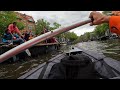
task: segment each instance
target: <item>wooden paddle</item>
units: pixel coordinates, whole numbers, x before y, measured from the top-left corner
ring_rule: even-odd
[[[70,30],[78,27],[89,23],[93,20],[90,19],[80,22],[77,23],[72,25],[57,29],[56,29],[53,31],[48,32],[39,36],[32,39],[22,44],[17,46],[14,48],[13,48],[6,52],[0,55],[0,63],[1,63],[6,60],[16,55],[29,48],[39,43],[40,42],[55,36],[62,33],[66,32]]]

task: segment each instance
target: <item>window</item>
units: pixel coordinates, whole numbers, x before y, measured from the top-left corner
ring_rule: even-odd
[[[28,20],[28,21],[33,22],[33,19],[31,18],[29,19]]]
[[[32,25],[28,25],[28,29],[31,30],[33,29],[33,26]]]

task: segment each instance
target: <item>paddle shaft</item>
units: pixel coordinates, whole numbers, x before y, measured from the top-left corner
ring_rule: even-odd
[[[1,63],[6,60],[16,55],[29,48],[35,45],[36,44],[38,44],[40,42],[55,36],[62,33],[66,32],[70,30],[78,27],[89,23],[91,22],[91,19],[90,19],[83,21],[69,26],[57,29],[56,29],[53,31],[51,31],[36,37],[26,42],[15,47],[0,55],[0,63]]]

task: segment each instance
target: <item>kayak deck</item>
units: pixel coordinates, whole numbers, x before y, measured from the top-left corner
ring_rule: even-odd
[[[120,78],[120,62],[108,57],[106,57],[102,54],[100,54],[102,55],[91,52],[87,51],[77,48],[72,48],[72,49],[66,52],[67,53],[60,54],[53,58],[49,60],[49,61],[39,65],[37,68],[35,68],[29,72],[25,74],[18,78],[19,79],[39,79],[43,78],[41,79],[46,79],[48,75],[49,74],[52,67],[55,63],[59,63],[63,57],[64,58],[66,56],[73,54],[79,54],[83,53],[82,54],[87,56],[90,58],[91,58],[92,62],[103,61],[104,61],[105,64],[109,65],[110,69],[112,69],[112,72],[114,72],[115,76],[117,76],[117,77],[117,79]],[[112,75],[113,74],[109,75],[109,73],[106,73],[106,68],[105,70],[103,65],[102,67],[102,64],[98,62],[95,67],[98,69],[100,68],[98,67],[97,66],[97,65],[103,68],[104,70],[102,71],[105,71],[105,74],[108,75],[109,78],[113,77],[113,78],[114,80],[116,77],[114,77]],[[44,73],[44,74],[41,78],[41,73],[42,75]],[[101,71],[98,73],[102,73]],[[49,66],[48,64],[49,62]],[[45,70],[43,70],[44,68]],[[42,71],[46,71],[44,72]]]

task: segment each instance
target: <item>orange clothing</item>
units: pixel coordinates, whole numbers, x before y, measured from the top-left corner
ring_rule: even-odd
[[[109,22],[110,31],[113,33],[117,33],[115,34],[120,35],[120,16],[111,16]]]
[[[9,32],[12,33],[17,32],[15,33],[20,33],[19,29],[16,27],[18,26],[14,27],[13,28],[13,24],[10,24],[8,27]]]
[[[29,39],[30,40],[34,38],[35,37],[30,36]]]

